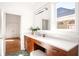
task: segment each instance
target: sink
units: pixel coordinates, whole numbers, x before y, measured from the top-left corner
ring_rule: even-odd
[[[45,34],[35,34],[35,36],[45,37],[47,35]]]

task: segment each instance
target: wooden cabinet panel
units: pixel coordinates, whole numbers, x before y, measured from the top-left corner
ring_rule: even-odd
[[[52,46],[49,46],[49,49],[47,49],[47,55],[50,56],[78,56],[78,46],[77,46],[73,48],[69,51],[65,51],[56,47]]]
[[[28,37],[24,36],[24,46],[26,51],[27,49],[27,39],[26,38]]]
[[[51,50],[53,51],[47,50],[47,55],[50,56],[55,56],[59,55],[56,50]]]
[[[32,42],[31,44],[31,39],[27,39],[27,51],[30,52],[31,52],[32,46],[31,48]]]
[[[78,46],[77,46],[73,48],[69,51],[68,50],[67,56],[78,56]]]
[[[19,39],[13,39],[13,41],[7,41],[7,40],[10,40],[10,39],[6,39],[6,52],[7,54],[16,52],[20,50],[20,40]],[[12,40],[12,39],[11,40]]]
[[[48,49],[47,51],[47,55],[50,56],[65,56],[66,54],[66,52],[64,52],[61,50],[56,49],[52,48],[54,49]]]
[[[65,56],[66,55],[66,51],[63,50],[53,46],[49,45],[49,46],[47,50],[47,55],[51,55],[60,56]]]
[[[25,35],[25,41],[24,46],[25,44],[25,50],[26,50],[30,53],[33,49],[33,42],[32,38],[26,37]]]

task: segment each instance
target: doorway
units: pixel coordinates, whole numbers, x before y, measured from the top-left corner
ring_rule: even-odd
[[[6,36],[5,34],[6,39],[5,37],[6,47],[6,55],[14,53],[20,50],[20,23],[21,19],[20,21],[21,17],[21,16],[13,14],[6,13],[6,34],[5,32]]]

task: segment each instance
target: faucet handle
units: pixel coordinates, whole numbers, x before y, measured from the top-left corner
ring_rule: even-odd
[[[41,35],[44,37],[47,35],[43,34]]]

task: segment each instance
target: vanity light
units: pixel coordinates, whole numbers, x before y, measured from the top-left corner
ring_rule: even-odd
[[[49,9],[47,8],[47,7],[40,10],[39,10],[34,14],[37,15]]]

